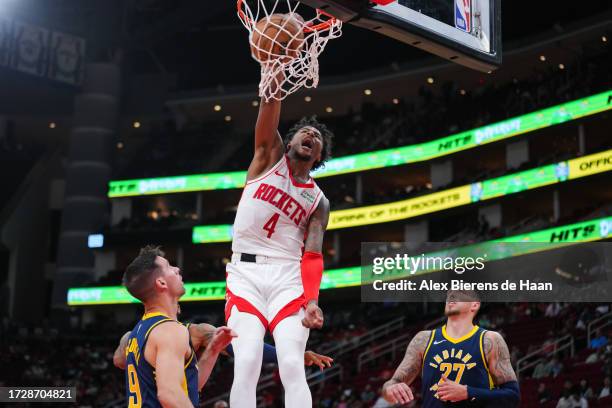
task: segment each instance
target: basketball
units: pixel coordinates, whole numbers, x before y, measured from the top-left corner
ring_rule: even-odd
[[[261,63],[281,57],[282,62],[287,62],[297,57],[303,45],[304,39],[304,34],[302,30],[303,20],[298,14],[273,14],[268,17],[262,19],[258,21],[252,34],[251,43],[251,51],[254,58]]]

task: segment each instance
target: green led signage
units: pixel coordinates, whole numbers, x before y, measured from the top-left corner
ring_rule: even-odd
[[[471,252],[491,248],[493,244],[508,242],[525,242],[542,243],[540,250],[552,249],[562,245],[574,242],[586,242],[612,238],[612,217],[604,217],[598,219],[532,232],[457,248],[455,250],[467,249]],[[68,292],[68,305],[73,306],[112,304],[139,303],[121,286],[107,287],[70,288]],[[325,290],[361,285],[361,266],[325,271],[320,289]],[[225,282],[206,282],[202,283],[185,283],[186,292],[180,301],[207,301],[224,299],[225,291]],[[493,259],[502,259],[525,254],[525,252],[517,251],[517,248],[526,248],[519,246],[512,247],[508,246],[508,251],[503,251],[504,247],[499,247]]]
[[[314,177],[325,177],[423,161],[450,154],[537,130],[598,113],[612,108],[612,91],[605,92],[513,118],[425,143],[341,157],[330,160],[324,167],[313,173]],[[110,198],[224,189],[234,189],[243,187],[246,176],[245,170],[236,172],[215,173],[157,178],[110,181],[108,194]]]

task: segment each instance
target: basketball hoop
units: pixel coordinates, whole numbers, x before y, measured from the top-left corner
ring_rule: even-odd
[[[311,88],[317,87],[319,79],[319,71],[318,58],[330,39],[337,38],[341,35],[342,22],[321,10],[316,10],[310,19],[305,19],[297,10],[301,3],[288,0],[237,0],[237,13],[242,23],[248,31],[252,57],[261,64],[261,80],[259,86],[259,95],[267,102],[274,100],[282,100],[302,87]]]

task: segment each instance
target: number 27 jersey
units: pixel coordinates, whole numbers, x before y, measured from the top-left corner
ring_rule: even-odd
[[[309,218],[317,207],[323,195],[321,190],[311,178],[308,183],[299,183],[293,179],[289,165],[289,160],[287,156],[283,156],[272,168],[257,178],[246,182],[238,208],[233,228],[233,238],[232,249],[233,253],[245,253],[297,261],[301,259]]]

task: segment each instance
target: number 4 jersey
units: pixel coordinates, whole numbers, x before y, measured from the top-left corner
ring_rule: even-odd
[[[452,406],[453,407],[478,407],[483,406],[470,401],[465,401],[454,403],[444,402],[439,399],[437,393],[441,379],[445,373],[447,378],[460,384],[475,387],[489,389],[493,389],[493,382],[489,372],[483,346],[484,335],[486,331],[476,326],[467,334],[460,338],[451,338],[446,331],[446,325],[432,331],[426,350],[423,357],[422,384],[423,407],[427,408]]]
[[[233,228],[233,235],[232,252],[237,253],[244,253],[297,261],[301,259],[309,219],[323,195],[321,190],[311,178],[308,183],[299,183],[293,179],[289,165],[289,158],[285,156],[269,170],[257,178],[246,183],[238,208]]]

